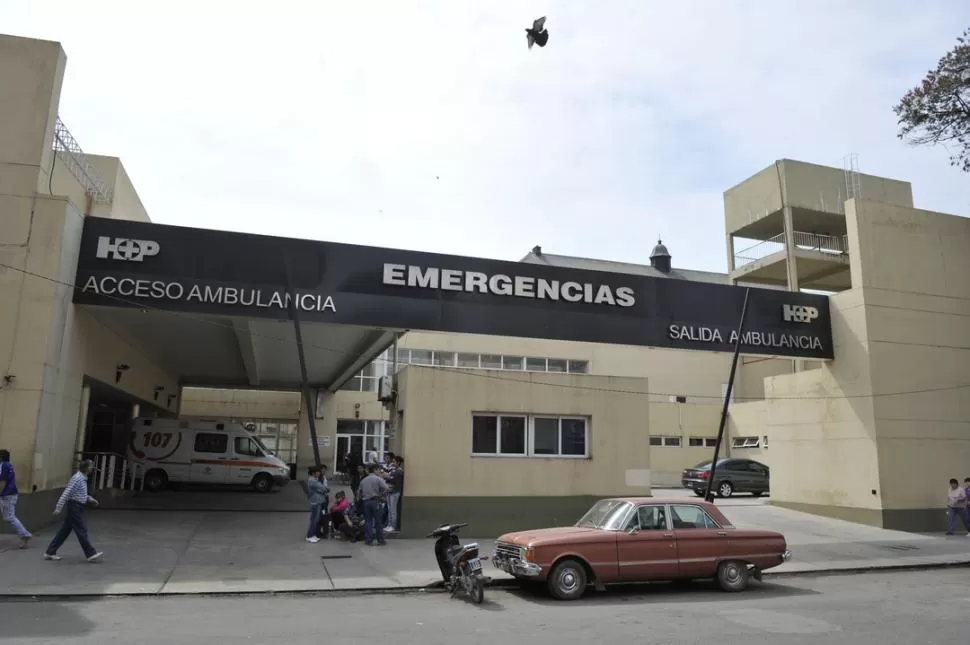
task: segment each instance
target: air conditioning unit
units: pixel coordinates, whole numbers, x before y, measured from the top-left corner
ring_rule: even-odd
[[[390,376],[384,376],[379,379],[378,386],[378,400],[386,403],[394,400],[396,393],[393,386],[393,378]]]

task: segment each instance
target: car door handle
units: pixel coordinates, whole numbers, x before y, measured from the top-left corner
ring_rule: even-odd
[[[665,538],[672,538],[675,536],[671,533],[666,533],[662,535]]]
[[[717,535],[720,536],[727,536],[727,532],[725,531],[717,531]]]

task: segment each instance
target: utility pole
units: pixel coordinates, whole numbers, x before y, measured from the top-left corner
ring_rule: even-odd
[[[715,447],[714,456],[711,465],[707,488],[704,499],[709,502],[714,502],[713,490],[717,465],[726,425],[729,404],[732,394],[740,352],[742,338],[746,319],[750,293],[750,288],[746,288],[739,322],[730,372],[721,414],[719,429]]]
[[[296,302],[297,295],[294,289],[289,259],[284,257],[285,272],[288,292],[288,306],[290,317],[293,322],[301,372],[301,386],[307,418],[315,465],[320,465],[321,461],[315,422],[315,403],[312,399],[312,393],[310,389],[300,322]]]

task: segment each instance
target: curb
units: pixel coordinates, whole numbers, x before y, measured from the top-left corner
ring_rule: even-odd
[[[159,592],[99,594],[0,594],[0,603],[68,601],[79,602],[119,599],[186,598],[288,597],[399,595],[429,593],[444,593],[443,583],[435,582],[427,585],[392,587],[376,587],[352,589],[307,589],[255,591],[171,592]],[[784,572],[764,572],[762,577],[777,579],[817,576],[853,575],[869,573],[933,570],[956,568],[970,568],[970,559],[949,562],[842,568],[829,568]],[[518,587],[518,581],[512,578],[502,578],[490,581],[488,589],[509,589]]]

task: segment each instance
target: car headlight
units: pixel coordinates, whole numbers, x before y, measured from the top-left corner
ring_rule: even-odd
[[[530,547],[520,547],[519,552],[519,558],[524,561],[528,562],[532,562],[534,559],[534,548]]]

